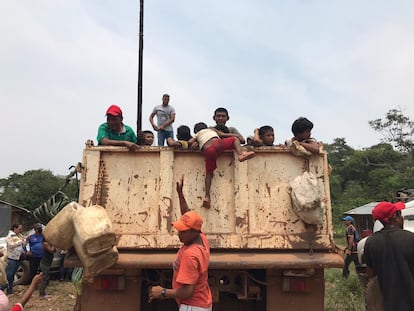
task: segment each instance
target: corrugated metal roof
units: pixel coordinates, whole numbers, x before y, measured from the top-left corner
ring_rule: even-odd
[[[0,200],[0,205],[9,206],[13,208],[15,208],[23,211],[27,213],[31,214],[31,211],[27,209],[10,203],[2,200]]]
[[[380,203],[378,202],[371,202],[362,206],[355,208],[344,213],[344,215],[371,215],[372,213],[372,211],[376,204]],[[414,200],[405,203],[406,205],[406,209],[413,208],[414,208]]]
[[[344,215],[371,215],[373,209],[378,202],[371,202],[362,206],[355,208],[344,213]]]

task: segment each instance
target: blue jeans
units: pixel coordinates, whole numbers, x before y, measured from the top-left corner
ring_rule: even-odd
[[[7,263],[6,272],[8,283],[7,290],[7,294],[13,294],[13,290],[14,278],[17,271],[20,266],[20,260],[16,260],[8,258]]]
[[[173,131],[160,130],[157,135],[158,139],[158,146],[164,146],[164,143],[168,137],[173,138],[174,136]]]

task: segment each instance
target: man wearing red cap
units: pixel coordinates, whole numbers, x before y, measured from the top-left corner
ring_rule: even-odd
[[[383,229],[375,233],[367,239],[365,246],[364,254],[367,265],[367,272],[370,277],[377,275],[383,299],[383,308],[385,311],[392,310],[404,311],[413,310],[414,306],[414,233],[403,230],[403,218],[400,210],[405,209],[405,204],[401,202],[394,203],[384,202],[380,202],[373,208],[372,215],[375,220],[379,220],[384,225]]]
[[[178,231],[179,239],[183,244],[177,253],[176,258],[173,264],[173,274],[172,289],[155,286],[150,289],[149,294],[149,300],[171,298],[176,299],[179,306],[179,311],[212,311],[212,297],[208,282],[208,269],[210,253],[210,245],[205,235],[201,231],[203,221],[200,215],[195,211],[189,209],[182,190],[183,186],[183,176],[177,184],[177,191],[179,198],[182,217],[171,225]]]
[[[135,133],[132,128],[128,126],[123,124],[123,120],[122,111],[117,105],[112,105],[106,110],[107,122],[100,125],[98,131],[97,140],[99,145],[126,146],[131,151],[135,151],[139,149],[139,146],[136,144],[137,140]]]

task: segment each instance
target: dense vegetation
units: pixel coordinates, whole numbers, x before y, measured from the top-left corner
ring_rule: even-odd
[[[399,189],[414,187],[414,161],[413,146],[414,124],[409,118],[404,116],[399,110],[390,110],[383,119],[368,121],[373,129],[382,133],[384,137],[381,143],[362,150],[356,150],[347,145],[345,138],[336,138],[333,143],[324,145],[329,154],[329,162],[333,169],[330,179],[334,225],[341,227],[341,220],[343,212],[373,201],[392,200],[393,192]]]
[[[63,190],[69,200],[77,200],[78,187],[76,178],[72,178],[53,175],[52,171],[39,169],[40,170],[30,170],[21,175],[15,173],[6,178],[0,180],[0,200],[25,208],[31,211],[33,211],[50,198],[60,190]],[[33,218],[29,217],[23,220],[23,225],[31,224],[37,221]]]

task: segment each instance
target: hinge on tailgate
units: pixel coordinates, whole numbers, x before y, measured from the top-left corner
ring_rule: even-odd
[[[313,255],[314,250],[313,249],[313,244],[316,238],[317,225],[310,224],[306,224],[307,235],[309,246],[309,255]]]
[[[102,187],[104,179],[105,165],[105,164],[103,160],[100,160],[97,182],[95,186],[95,191],[93,199],[93,205],[101,205]]]

